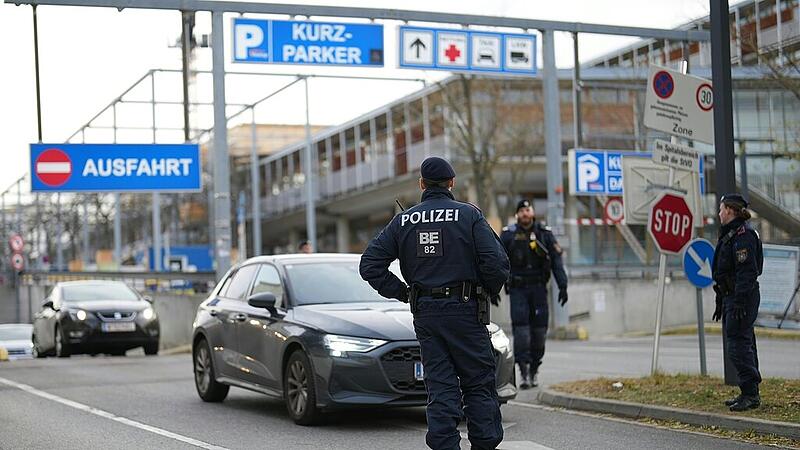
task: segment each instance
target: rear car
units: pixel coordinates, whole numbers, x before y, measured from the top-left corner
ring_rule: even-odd
[[[0,324],[0,348],[6,349],[8,360],[23,359],[28,359],[33,357],[32,331],[33,327],[29,324]]]
[[[150,299],[142,296],[122,282],[97,280],[83,280],[57,283],[43,303],[41,310],[35,315],[33,334],[33,352],[36,357],[52,356],[65,357],[78,353],[122,355],[128,350],[142,346],[146,355],[158,354],[160,331],[159,321]]]
[[[232,385],[284,399],[290,417],[298,424],[313,424],[321,413],[342,408],[365,407],[423,406],[427,401],[419,343],[415,336],[412,315],[407,304],[382,297],[360,278],[358,271],[359,254],[314,254],[310,255],[287,255],[252,258],[231,269],[198,309],[194,324],[193,350],[195,383],[198,394],[204,401],[215,402],[223,401]],[[507,337],[499,327],[492,324],[487,327],[492,339],[496,361],[497,392],[502,403],[516,396],[513,354]]]

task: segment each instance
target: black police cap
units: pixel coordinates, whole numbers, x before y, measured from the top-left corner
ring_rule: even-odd
[[[749,205],[748,201],[740,194],[736,193],[732,193],[728,194],[722,195],[721,202],[725,203],[734,204],[746,209]]]
[[[456,175],[454,170],[448,161],[440,157],[433,156],[425,159],[420,166],[420,173],[422,178],[433,181],[442,181],[454,178]]]
[[[532,206],[531,202],[529,200],[523,199],[518,202],[516,210],[518,212],[520,209],[530,207]]]

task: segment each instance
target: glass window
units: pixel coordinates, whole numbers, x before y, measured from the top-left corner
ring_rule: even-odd
[[[72,285],[66,285],[62,287],[62,300],[67,303],[72,302],[101,301],[139,301],[138,295],[123,283],[84,283]]]
[[[234,299],[243,299],[250,286],[250,283],[258,267],[257,265],[249,265],[241,268],[234,274],[226,291],[222,295],[227,298]]]
[[[341,262],[309,263],[289,265],[286,266],[287,275],[291,283],[293,296],[297,305],[335,303],[368,302],[388,301],[377,292],[359,275],[358,261]],[[395,275],[399,273],[398,266],[394,263],[390,268]]]
[[[276,298],[276,305],[282,304],[284,292],[279,273],[273,265],[262,265],[255,280],[252,290],[251,295],[263,292],[269,292],[274,294]]]

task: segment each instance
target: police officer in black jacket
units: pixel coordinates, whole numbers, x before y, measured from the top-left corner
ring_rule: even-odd
[[[537,386],[537,373],[545,352],[545,343],[549,319],[549,306],[547,288],[551,272],[555,277],[559,290],[559,301],[562,307],[567,303],[567,277],[563,267],[561,255],[562,251],[550,228],[535,220],[535,212],[529,200],[521,200],[517,206],[517,222],[502,229],[501,240],[509,256],[511,267],[511,276],[508,282],[508,291],[510,296],[515,358],[521,374],[520,388],[525,389]]]
[[[433,449],[458,449],[461,438],[457,426],[463,414],[467,418],[468,435],[473,449],[494,449],[502,441],[503,431],[496,388],[494,356],[489,334],[485,325],[488,321],[488,296],[498,294],[509,274],[508,259],[496,236],[479,209],[470,204],[456,201],[450,191],[454,185],[455,171],[445,159],[430,156],[421,164],[419,185],[423,191],[420,203],[397,215],[371,242],[361,258],[360,275],[383,296],[411,303],[416,334],[421,346],[425,385],[428,393],[426,444]],[[388,270],[389,265],[398,258],[403,276],[410,286],[405,284]]]
[[[753,229],[748,221],[751,216],[747,209],[748,203],[741,195],[736,193],[724,195],[721,199],[719,213],[720,223],[719,240],[714,254],[713,271],[714,289],[716,293],[716,308],[712,318],[716,321],[722,319],[724,332],[727,340],[729,357],[737,372],[741,391],[740,395],[725,402],[731,411],[744,411],[760,407],[759,385],[762,380],[759,371],[754,326],[760,303],[759,284],[757,280],[763,270],[763,257],[762,244],[758,233]]]

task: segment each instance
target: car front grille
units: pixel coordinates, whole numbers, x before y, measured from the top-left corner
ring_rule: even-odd
[[[391,384],[396,390],[411,393],[425,393],[425,388],[424,382],[415,378],[414,366],[415,362],[421,362],[421,354],[420,347],[415,346],[395,348],[381,356],[381,364]]]
[[[135,319],[136,313],[135,311],[101,311],[97,313],[97,314],[100,319],[104,321],[130,321]]]

